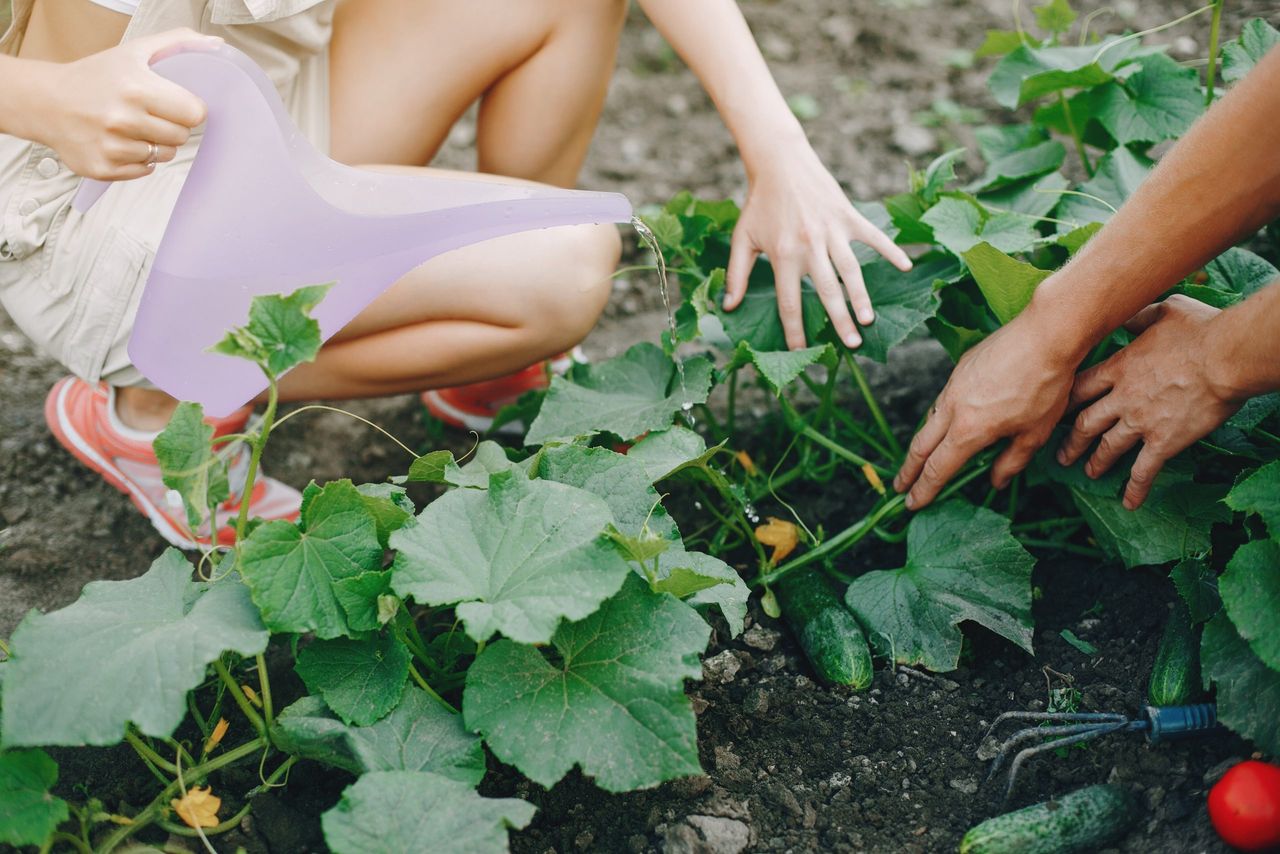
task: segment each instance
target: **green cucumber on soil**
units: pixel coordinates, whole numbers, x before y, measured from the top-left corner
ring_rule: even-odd
[[[1132,796],[1121,785],[1099,784],[1076,790],[1058,799],[1037,804],[992,818],[970,829],[960,843],[959,854],[1064,854],[1097,850],[1124,835],[1138,816]]]
[[[809,661],[823,680],[860,689],[870,686],[874,673],[871,652],[864,634],[854,615],[848,610],[822,572],[812,567],[789,573],[777,582],[775,589],[784,618],[794,631]]]
[[[1200,644],[1197,631],[1191,624],[1189,609],[1179,598],[1175,603],[1164,629],[1150,676],[1148,696],[1152,706],[1182,705],[1192,699],[1197,692],[1200,681],[1199,663],[1200,653]]]

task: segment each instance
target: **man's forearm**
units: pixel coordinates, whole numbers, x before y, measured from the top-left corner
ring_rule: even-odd
[[[1101,339],[1194,270],[1280,213],[1280,63],[1280,48],[1272,52],[1167,153],[1150,176],[1111,220],[1066,267],[1042,283],[1028,309],[1028,322],[1039,322],[1052,337],[1048,344],[1078,362]]]
[[[807,145],[802,128],[791,112],[774,81],[737,4],[731,0],[638,0],[644,12],[699,79],[737,142],[749,176],[775,156],[779,141]]]
[[[1212,349],[1207,358],[1207,368],[1210,376],[1229,399],[1239,400],[1280,389],[1280,279],[1240,303],[1222,312],[1211,321],[1206,339]]]

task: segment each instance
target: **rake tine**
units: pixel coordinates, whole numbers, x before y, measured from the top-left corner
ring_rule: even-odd
[[[984,738],[989,737],[1003,722],[1011,720],[1041,722],[1074,723],[1123,723],[1129,720],[1128,716],[1118,713],[1047,712],[1011,711],[1000,714],[990,726]]]
[[[998,753],[993,760],[984,785],[992,780],[1008,758],[1012,751],[1027,742],[1038,741],[1050,736],[1061,736],[1066,737],[1091,732],[1101,727],[1118,724],[1112,721],[1110,724],[1087,723],[1066,725],[1053,727],[1031,727],[1017,731],[1002,744]]]
[[[1022,750],[1016,755],[1009,768],[1009,777],[1004,796],[1006,802],[1010,799],[1016,783],[1017,776],[1024,762],[1028,759],[1040,753],[1085,742],[1109,734],[1124,730],[1130,725],[1126,722],[1094,727],[1092,730],[1069,736]]]

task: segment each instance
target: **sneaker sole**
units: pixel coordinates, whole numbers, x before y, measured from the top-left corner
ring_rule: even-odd
[[[489,433],[494,420],[490,417],[467,412],[449,403],[435,390],[429,390],[423,393],[423,400],[430,414],[437,419],[451,426],[484,434]],[[498,428],[493,434],[515,437],[523,436],[524,426],[518,422],[510,422]]]
[[[197,550],[202,544],[180,533],[169,520],[116,466],[96,452],[93,448],[74,428],[66,412],[66,397],[72,384],[62,381],[56,395],[51,395],[46,399],[45,412],[46,420],[55,437],[80,462],[103,477],[106,482],[129,497],[132,502],[149,520],[158,533],[169,543],[183,550]]]

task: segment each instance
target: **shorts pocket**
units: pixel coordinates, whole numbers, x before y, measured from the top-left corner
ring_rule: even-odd
[[[238,25],[267,23],[298,14],[324,1],[325,0],[210,0],[210,22],[219,25]]]
[[[152,252],[118,228],[112,228],[85,272],[80,277],[81,293],[76,306],[70,332],[60,354],[61,361],[75,375],[89,382],[95,382],[101,377],[104,364],[111,349],[120,337],[123,325],[132,326],[133,317],[125,317],[131,306],[136,305],[135,296],[143,284],[150,267]]]

